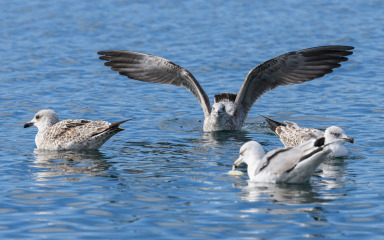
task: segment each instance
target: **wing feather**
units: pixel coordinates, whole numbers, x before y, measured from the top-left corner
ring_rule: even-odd
[[[126,76],[129,78],[145,82],[178,86],[182,86],[188,89],[198,100],[204,112],[205,117],[209,115],[211,110],[210,102],[208,97],[198,82],[191,73],[187,70],[162,57],[130,51],[120,50],[111,50],[107,51],[101,51],[97,53],[102,56],[98,59],[106,61],[105,66],[110,66],[112,71],[117,71],[122,75]]]
[[[293,85],[309,81],[323,76],[334,71],[332,70],[341,66],[340,63],[348,60],[347,56],[353,53],[351,50],[355,47],[345,46],[321,46],[283,54],[265,62],[252,69],[248,73],[235,101],[235,114],[241,116],[246,117],[255,101],[264,93],[277,87],[283,85]]]

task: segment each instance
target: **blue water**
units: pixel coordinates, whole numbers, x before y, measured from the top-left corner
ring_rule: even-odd
[[[0,1],[0,47],[1,51],[0,82],[0,184],[0,239],[135,239],[139,238],[172,239],[288,239],[311,238],[348,239],[384,239],[384,127],[384,52],[383,1],[210,1],[41,1],[17,1]],[[130,80],[106,68],[95,53],[101,50],[124,49],[154,54],[167,58],[191,71],[210,97],[221,92],[237,92],[248,71],[261,62],[288,51],[329,44],[351,45],[356,48],[349,61],[329,75],[304,84],[278,88],[263,95],[253,107],[242,131],[211,134],[202,133],[203,113],[195,97],[183,88],[151,84]],[[259,113],[280,121],[292,120],[303,126],[324,129],[331,125],[338,125],[357,141],[347,145],[350,156],[327,162],[325,170],[314,175],[309,184],[301,185],[248,184],[246,175],[237,177],[227,175],[242,143],[252,139],[261,142],[266,151],[281,146],[281,142],[269,131]],[[126,130],[113,137],[97,151],[74,153],[43,154],[35,152],[34,137],[38,129],[22,127],[37,111],[46,108],[55,109],[60,118],[118,121],[133,117],[138,119],[123,124]]]

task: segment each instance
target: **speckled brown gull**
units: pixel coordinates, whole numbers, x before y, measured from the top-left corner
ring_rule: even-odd
[[[266,154],[265,153],[261,145],[255,141],[251,141],[244,144],[240,149],[240,157],[234,162],[233,169],[243,163],[247,163],[247,170],[249,178],[251,182],[291,183],[295,184],[299,184],[308,182],[313,173],[316,169],[326,158],[331,151],[330,146],[333,143],[325,144],[324,138],[320,138],[314,142],[312,142],[310,148],[294,147],[280,148],[272,150]]]
[[[293,122],[285,121],[285,124],[276,121],[266,117],[265,118],[268,124],[269,129],[275,133],[279,138],[285,147],[296,147],[301,145],[309,141],[314,141],[324,136],[327,141],[336,142],[330,146],[332,152],[331,156],[336,157],[348,156],[348,152],[344,145],[345,141],[346,142],[354,143],[354,139],[346,135],[342,128],[335,126],[328,127],[324,132],[317,129],[311,128],[300,128],[297,124]]]
[[[323,76],[332,72],[334,68],[341,67],[340,63],[349,60],[346,56],[351,55],[353,47],[347,46],[321,46],[283,54],[265,62],[255,67],[249,71],[238,94],[228,93],[219,94],[214,96],[214,103],[211,108],[209,99],[205,92],[193,75],[189,71],[178,65],[164,58],[158,56],[136,52],[123,50],[111,50],[97,52],[101,55],[100,59],[107,61],[105,65],[110,66],[113,71],[117,71],[121,74],[129,78],[145,82],[171,85],[178,86],[183,86],[189,90],[197,99],[200,103],[204,113],[205,118],[203,127],[205,132],[228,130],[240,130],[253,104],[262,94],[279,86],[284,85],[293,85],[309,81]]]
[[[50,150],[72,150],[93,149],[97,149],[102,145],[110,138],[117,133],[124,130],[118,126],[121,124],[134,118],[114,123],[109,123],[105,121],[93,121],[80,119],[78,120],[66,119],[68,120],[59,121],[58,117],[55,111],[51,110],[40,110],[30,122],[25,123],[24,128],[35,126],[38,128],[38,133],[36,134],[35,141],[37,149]]]

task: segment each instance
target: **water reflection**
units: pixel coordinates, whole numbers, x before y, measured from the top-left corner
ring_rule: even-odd
[[[218,132],[207,132],[203,133],[202,138],[206,143],[211,144],[221,144],[229,141],[244,143],[243,142],[251,141],[252,139],[246,131],[220,131]]]
[[[315,192],[314,192],[310,184],[280,184],[266,183],[252,182],[248,181],[248,186],[240,186],[241,190],[241,199],[250,202],[255,202],[263,200],[266,198],[272,199],[274,203],[277,202],[282,204],[291,205],[307,203],[312,203],[319,200],[318,197],[320,196]]]
[[[347,164],[344,157],[340,157],[342,158],[334,158],[328,159],[325,161],[318,167],[319,171],[315,173],[315,176],[318,176],[322,178],[322,182],[324,186],[325,185],[327,189],[331,189],[343,187],[344,186],[344,182],[345,170]]]
[[[80,181],[82,176],[80,175],[94,176],[99,174],[104,171],[108,170],[109,166],[106,161],[102,153],[97,150],[87,151],[58,151],[34,150],[36,161],[34,161],[34,167],[39,169],[35,174],[38,181],[48,181],[47,177],[48,178],[56,177],[61,176],[68,176],[67,181]]]
[[[241,212],[249,214],[250,213],[263,213],[267,212],[272,214],[283,215],[281,214],[287,215],[291,214],[304,213],[310,214],[313,220],[317,222],[327,222],[326,218],[322,216],[324,212],[323,208],[312,203],[324,202],[324,201],[319,194],[315,192],[310,184],[302,184],[298,185],[288,184],[276,184],[262,183],[248,182],[248,186],[240,186],[241,190],[242,190],[240,194],[242,200],[250,203],[255,202],[255,204],[250,204],[252,206],[241,210]],[[274,206],[265,205],[265,202],[272,202]]]

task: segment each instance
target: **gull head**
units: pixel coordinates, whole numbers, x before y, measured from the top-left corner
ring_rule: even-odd
[[[236,97],[236,94],[228,93],[223,93],[214,96],[214,103],[210,109],[209,116],[206,116],[204,122],[204,131],[207,132],[217,131],[234,130],[240,130],[243,123],[243,119],[239,120],[235,117],[234,118],[234,114],[235,106],[234,105]]]
[[[226,112],[226,106],[222,103],[214,103],[212,107],[212,109],[211,114],[216,117],[218,118],[223,117]]]
[[[46,128],[50,127],[58,122],[59,122],[58,116],[57,115],[55,111],[47,109],[43,110],[40,110],[34,117],[31,121],[24,124],[24,128],[31,127],[29,126],[34,126],[38,128],[39,130],[43,130]]]
[[[324,136],[326,140],[326,143],[341,142],[347,142],[354,143],[354,139],[352,137],[348,137],[343,130],[339,127],[335,126],[331,126],[326,129]]]
[[[242,145],[240,149],[239,154],[240,154],[237,160],[234,162],[233,166],[234,170],[236,168],[243,163],[247,164],[249,168],[251,165],[256,166],[264,156],[265,152],[261,145],[258,142],[254,141],[249,141]]]
[[[234,130],[238,130],[242,127],[242,122],[238,121],[234,118],[233,119],[234,103],[232,102],[227,101],[224,101],[220,102],[215,102],[212,106],[211,111],[209,116],[205,118],[204,123],[204,131],[207,132],[215,131]]]

